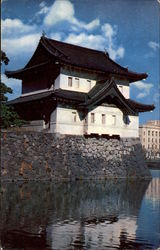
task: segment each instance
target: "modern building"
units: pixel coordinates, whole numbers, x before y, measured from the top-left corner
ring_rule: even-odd
[[[147,73],[136,73],[125,68],[110,59],[108,53],[78,46],[54,40],[42,36],[36,49],[32,57],[25,67],[16,71],[6,71],[6,76],[22,80],[22,95],[18,98],[9,102],[8,105],[14,105],[17,111],[25,120],[29,121],[29,127],[37,131],[43,131],[44,129],[52,133],[83,135],[97,134],[102,135],[117,135],[121,137],[138,137],[139,119],[139,112],[144,112],[154,110],[154,105],[147,105],[130,100],[130,83],[147,78]]]
[[[146,123],[146,124],[139,126],[139,134],[142,145],[142,146],[147,152],[147,157],[160,157],[160,120],[151,120]]]

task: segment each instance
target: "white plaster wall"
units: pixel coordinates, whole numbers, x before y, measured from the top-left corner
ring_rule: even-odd
[[[81,121],[78,113],[76,109],[70,109],[59,107],[57,107],[57,114],[56,119],[57,123],[56,128],[56,132],[63,134],[67,134],[82,135],[83,133],[84,126],[83,125],[84,121],[85,120]],[[71,112],[75,112],[76,114],[76,122],[74,122],[74,114]]]
[[[124,96],[124,97],[128,99],[130,96],[130,91],[129,86],[122,85],[118,85],[117,83],[118,90],[119,89]]]
[[[51,113],[50,120],[50,132],[52,133],[56,133],[57,132],[56,127],[57,127],[56,123],[57,117],[57,109],[56,109]]]
[[[118,108],[99,106],[89,112],[87,116],[87,124],[83,121],[85,120],[80,120],[79,114],[78,114],[77,110],[73,109],[58,107],[57,108],[56,115],[55,120],[56,118],[56,129],[55,131],[62,134],[68,134],[81,135],[85,133],[87,134],[96,133],[100,134],[119,135],[122,137],[138,137],[138,129],[139,123],[138,116],[129,116],[130,124],[126,125],[123,120],[123,113]],[[91,113],[95,113],[95,122],[91,124]],[[102,114],[105,114],[106,120],[105,124],[102,124]],[[76,122],[74,122],[73,113],[71,112],[76,112]],[[115,117],[116,121],[114,125],[113,123],[113,115],[117,116]]]
[[[105,134],[113,135],[116,134],[121,136],[122,137],[138,137],[138,127],[139,125],[138,116],[129,116],[130,123],[127,125],[124,123],[123,118],[123,114],[121,110],[117,108],[100,106],[96,108],[88,113],[88,134],[92,133]],[[91,123],[91,113],[95,113],[95,122],[93,123]],[[102,114],[105,114],[106,119],[105,124],[102,124]],[[115,124],[113,124],[113,119],[114,121],[113,115],[115,115]]]
[[[87,93],[96,83],[96,81],[95,80],[91,80],[91,85],[90,87],[90,83],[86,80],[90,80],[90,79],[81,78],[77,77],[69,76],[71,75],[66,75],[61,73],[56,79],[55,82],[54,89],[58,89],[59,88],[67,90],[70,90],[79,92],[83,92]],[[72,77],[72,87],[69,87],[68,84],[68,77]],[[76,86],[76,83],[75,79],[78,78],[79,80],[79,87]]]

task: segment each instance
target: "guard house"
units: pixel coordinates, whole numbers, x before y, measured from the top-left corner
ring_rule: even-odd
[[[78,46],[50,39],[42,36],[36,49],[33,55],[25,67],[19,70],[13,71],[6,71],[5,74],[10,78],[22,79],[22,93],[20,97],[8,102],[8,105],[13,105],[22,118],[28,121],[28,127],[38,131],[45,131],[53,133],[80,135],[88,135],[92,134],[107,135],[118,135],[121,137],[138,137],[139,121],[139,112],[144,112],[154,110],[154,105],[147,105],[130,100],[130,83],[147,78],[147,73],[136,73],[128,70],[110,59],[108,53]]]

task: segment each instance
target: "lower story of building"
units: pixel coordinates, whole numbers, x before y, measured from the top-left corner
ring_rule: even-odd
[[[22,127],[27,130],[46,131],[51,133],[55,133],[75,135],[90,135],[94,134],[101,135],[110,135],[108,136],[118,135],[121,137],[138,137],[139,120],[138,116],[128,115],[129,116],[124,115],[122,111],[118,108],[114,107],[102,106],[98,106],[93,108],[89,110],[85,113],[74,108],[70,106],[66,106],[58,104],[55,108],[51,113],[49,119],[45,120],[45,114],[43,115],[43,119],[37,120],[39,119],[28,121],[30,122]]]

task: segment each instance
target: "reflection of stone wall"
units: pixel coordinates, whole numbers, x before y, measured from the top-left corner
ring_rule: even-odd
[[[106,181],[96,181],[59,183],[46,182],[12,183],[2,182],[1,191],[1,215],[0,232],[2,235],[2,240],[11,231],[15,229],[20,231],[21,230],[35,234],[39,232],[41,228],[47,233],[48,241],[52,241],[52,234],[56,229],[59,234],[61,229],[66,228],[72,230],[75,226],[80,224],[83,228],[87,228],[87,225],[93,225],[97,229],[98,225],[105,224],[108,229],[110,228],[116,234],[117,227],[119,228],[119,232],[128,225],[125,221],[120,219],[121,215],[127,216],[127,218],[137,216],[143,196],[148,185],[148,181],[137,181],[127,182],[124,180],[108,180]],[[67,230],[67,235],[71,236]],[[76,230],[74,230],[74,234],[76,235]],[[60,241],[63,241],[62,236]],[[72,225],[70,228],[69,224]]]
[[[95,178],[120,177],[138,176],[142,177],[151,176],[144,162],[141,145],[139,139],[127,138],[119,140],[113,139],[108,140],[104,138],[97,139],[95,138],[86,138],[82,136],[62,136],[51,134],[35,133],[29,132],[24,134],[23,132],[9,132],[7,133],[2,133],[1,139],[2,141],[2,155],[1,164],[2,162],[1,175],[2,179],[12,179],[16,180],[21,179],[40,179],[44,180],[49,179],[72,179]]]

